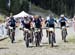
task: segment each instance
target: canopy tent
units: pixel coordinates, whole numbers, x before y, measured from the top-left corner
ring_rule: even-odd
[[[23,11],[18,14],[13,16],[15,18],[27,16],[29,16],[29,14]]]

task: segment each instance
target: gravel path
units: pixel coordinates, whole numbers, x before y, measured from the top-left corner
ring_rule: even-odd
[[[23,32],[18,29],[16,30],[16,34],[15,38],[16,36],[16,41],[15,42],[17,43],[12,44],[10,43],[10,39],[9,38],[0,42],[0,55],[75,55],[75,43],[73,42],[64,43],[61,39],[61,33],[60,29],[56,29],[56,36],[57,46],[53,48],[51,48],[51,47],[48,43],[48,39],[46,38],[46,34],[45,30],[43,30],[43,34],[44,34],[41,45],[41,47],[35,47],[35,45],[30,44],[31,47],[30,48],[26,48],[25,46],[25,42],[23,40],[23,34],[22,36]],[[73,28],[72,27],[67,29],[69,30],[68,33],[67,39],[74,36]]]

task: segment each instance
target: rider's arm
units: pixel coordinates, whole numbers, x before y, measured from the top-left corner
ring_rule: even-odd
[[[61,22],[61,18],[59,18],[58,20],[59,24]]]
[[[47,22],[47,20],[45,20],[45,25]]]
[[[11,22],[11,20],[8,21],[8,26],[10,26]]]
[[[25,26],[24,20],[21,20],[22,26],[22,27],[26,27]]]
[[[21,20],[21,23],[24,24],[24,20]]]
[[[61,19],[60,17],[58,20],[58,27],[60,27]]]
[[[69,23],[68,20],[69,19],[65,17],[66,24],[67,23]]]
[[[54,19],[55,23],[57,23],[57,20]]]

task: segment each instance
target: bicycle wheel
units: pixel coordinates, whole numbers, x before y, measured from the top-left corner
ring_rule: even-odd
[[[25,37],[26,43],[26,47],[29,47],[28,38],[28,33],[25,33]]]
[[[12,30],[10,28],[10,32],[9,37],[11,41],[11,43],[13,43],[12,36]]]
[[[29,47],[29,41],[27,39],[26,43],[26,47]]]
[[[15,38],[15,34],[14,30],[12,30],[11,35],[11,42],[14,43]]]
[[[67,34],[65,29],[64,34],[64,42],[66,42],[66,36]]]
[[[12,35],[12,44],[15,40],[15,32],[13,30]]]
[[[40,39],[39,32],[36,32],[35,35],[35,39],[36,47],[40,46],[40,45],[39,42],[40,44]]]
[[[49,31],[49,37],[48,35],[49,39],[48,37],[49,41],[49,45],[51,42],[50,33]]]
[[[53,37],[53,33],[50,33],[50,37],[51,47],[55,46],[53,45],[54,41]]]
[[[53,37],[54,37],[52,32],[49,32],[49,45],[50,43],[52,48],[54,46],[53,42],[54,44],[54,40]]]
[[[62,33],[62,37],[64,41],[65,43],[66,41],[66,34],[67,36],[66,30],[63,30]]]

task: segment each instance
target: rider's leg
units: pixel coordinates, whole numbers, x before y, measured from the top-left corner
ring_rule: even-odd
[[[54,43],[56,43],[55,33],[55,29],[54,27],[53,39]]]
[[[66,36],[65,35],[64,42],[68,42],[66,40]],[[67,31],[67,27],[65,30],[66,30],[66,35],[68,35]]]
[[[60,28],[61,32],[62,40],[64,39],[62,35],[63,35],[62,29],[63,25],[61,24]]]
[[[61,28],[61,32],[62,40],[65,39],[63,37],[63,33]]]
[[[66,29],[66,35],[68,35],[67,28]]]
[[[8,27],[8,34],[10,37],[10,29]]]
[[[14,42],[15,40],[15,32],[13,32],[13,38],[12,36]]]
[[[48,34],[48,30],[46,30],[46,37],[48,37],[49,33]]]
[[[40,39],[39,37],[40,43],[42,39],[41,32],[39,32],[39,35]]]
[[[25,36],[26,38],[25,34],[26,35],[25,31],[23,31],[24,39],[25,40],[26,40]]]
[[[43,31],[41,27],[41,36],[43,36]]]

